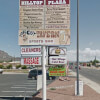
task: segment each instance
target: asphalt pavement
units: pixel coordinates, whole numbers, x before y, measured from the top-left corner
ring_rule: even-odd
[[[90,68],[81,66],[81,70],[80,68],[79,73],[80,74],[89,79],[97,83],[98,84],[100,84],[100,70],[99,70],[95,68]],[[76,69],[74,68],[73,67],[72,71],[76,72]]]
[[[0,100],[23,100],[24,97],[26,97],[30,98],[37,93],[36,86],[37,80],[32,79],[28,79],[27,74],[3,74],[1,75],[0,76]],[[51,80],[47,80],[47,85],[51,83],[53,81]],[[27,100],[26,98],[25,100]]]

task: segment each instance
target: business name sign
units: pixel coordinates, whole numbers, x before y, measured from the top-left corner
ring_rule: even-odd
[[[20,9],[19,20],[19,45],[69,45],[70,43],[70,0],[46,0],[46,4],[44,7],[44,0],[20,0],[19,11]]]
[[[40,55],[42,50],[41,47],[42,46],[21,46],[21,54],[30,54],[34,55],[32,54],[36,55]]]
[[[22,57],[21,60],[21,65],[41,65],[41,57]]]
[[[45,29],[70,29],[70,0],[46,0],[45,16]]]
[[[20,6],[30,6],[39,5],[43,5],[44,4],[44,0],[20,0]]]
[[[34,29],[43,29],[44,27],[44,6],[43,8],[44,4],[44,0],[20,0],[20,6],[19,4],[20,8],[19,11],[20,9],[20,13],[19,17],[20,15],[19,22],[19,28],[21,29],[25,29],[25,30],[29,29],[27,30]]]
[[[70,30],[32,30],[28,31],[24,30],[19,30],[19,45],[69,45],[70,43]]]
[[[29,29],[29,30],[32,29],[45,29],[43,28],[48,29],[70,29],[70,0],[46,0],[46,4],[44,8],[44,0],[20,0],[20,10],[19,8],[20,12],[20,19],[19,17],[20,23],[18,24],[20,24],[19,28],[22,29],[26,29],[24,30]]]
[[[67,50],[65,49],[67,48],[61,47],[50,47],[49,50],[49,55],[66,55]]]
[[[64,57],[60,56],[50,56],[49,59],[49,64],[66,64],[67,62],[65,55]]]
[[[66,68],[64,67],[58,68],[60,67],[50,67],[49,70],[49,76],[66,76]]]

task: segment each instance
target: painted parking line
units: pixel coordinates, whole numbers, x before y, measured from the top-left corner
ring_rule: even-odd
[[[26,92],[33,93],[33,91],[3,91],[1,92],[5,92],[12,93],[10,92],[15,93],[21,93]]]
[[[37,85],[33,83],[24,83],[24,85],[28,85],[26,84],[31,85]]]
[[[13,88],[17,88],[15,89],[19,88],[30,89],[35,89],[37,88],[33,88],[21,87],[10,87]]]
[[[13,97],[14,99],[14,97],[19,98],[23,97],[32,98],[32,96],[25,96],[19,95],[21,96],[0,96],[1,97],[0,100],[2,98],[7,98],[5,97],[9,98]],[[3,100],[4,100],[5,99],[3,99]]]
[[[35,84],[33,85],[14,85],[14,87],[18,87],[16,86],[21,87],[23,86],[23,87],[27,86],[31,87],[29,86],[37,86]]]

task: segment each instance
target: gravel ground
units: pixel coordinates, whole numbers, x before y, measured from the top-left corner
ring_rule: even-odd
[[[99,94],[91,88],[85,84],[84,83],[83,92],[83,96],[75,96],[75,80],[77,79],[73,78],[70,78],[70,81],[65,80],[67,81],[61,81],[58,79],[56,80],[47,87],[47,100],[100,100],[100,94]],[[42,100],[42,91],[40,91],[37,95],[32,98],[31,100]]]

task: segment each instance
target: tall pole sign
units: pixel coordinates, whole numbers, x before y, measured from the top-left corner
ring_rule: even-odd
[[[33,0],[20,0],[20,12],[19,33],[19,45],[52,45],[70,45],[70,0],[46,0],[45,7],[44,6],[44,1],[42,0],[37,0],[39,1]]]
[[[43,100],[46,100],[46,70],[45,66],[46,60],[46,46],[50,45],[54,46],[66,45],[70,45],[70,0],[20,0],[19,7],[20,12],[19,19],[19,45],[23,46],[36,46],[34,45],[42,46],[42,57],[43,63],[42,61],[43,79]],[[41,61],[41,57],[26,57],[28,58],[23,57],[22,62],[25,60],[28,60],[30,63],[30,59],[33,66],[35,64],[41,64],[40,62]],[[39,62],[33,63],[31,59],[35,59],[38,58],[39,60]],[[61,60],[66,58],[61,58],[63,59],[59,60],[59,63],[64,63],[66,62]],[[23,49],[26,50],[26,48]],[[32,53],[31,51],[30,55]],[[54,58],[57,59],[59,58]],[[28,47],[30,48],[32,47]]]

